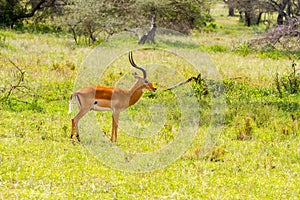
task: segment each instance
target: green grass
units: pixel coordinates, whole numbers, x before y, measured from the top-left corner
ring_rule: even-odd
[[[21,68],[26,71],[24,83],[29,88],[24,91],[15,90],[8,99],[0,99],[0,199],[183,199],[299,199],[300,177],[300,133],[299,122],[293,120],[292,115],[299,120],[300,116],[299,108],[300,96],[286,94],[280,99],[274,83],[275,73],[284,74],[290,67],[292,62],[288,57],[272,54],[265,56],[259,52],[252,51],[242,54],[232,50],[241,41],[255,37],[253,29],[238,23],[238,18],[230,18],[220,11],[215,15],[217,28],[214,32],[194,33],[192,39],[178,36],[173,40],[162,39],[155,47],[160,48],[169,47],[194,51],[206,51],[221,75],[225,89],[226,110],[224,126],[214,148],[206,154],[202,154],[206,137],[204,133],[208,130],[212,103],[211,94],[198,96],[201,122],[192,143],[179,159],[162,169],[144,173],[134,173],[114,169],[90,153],[86,147],[77,143],[73,145],[69,139],[72,116],[67,114],[69,97],[73,90],[77,75],[80,71],[79,65],[92,50],[88,47],[78,47],[74,45],[71,37],[48,34],[34,34],[0,30],[0,70],[1,88],[16,81],[17,71],[7,59],[11,59]],[[142,152],[151,152],[173,140],[178,134],[178,126],[182,114],[178,110],[178,102],[174,102],[174,93],[164,93],[160,91],[155,95],[146,92],[138,103],[127,111],[132,118],[133,124],[150,127],[149,130],[155,129],[151,115],[157,108],[148,108],[155,103],[163,102],[166,114],[164,128],[157,134],[147,139],[139,138],[126,133],[132,127],[126,127],[129,118],[123,113],[117,146],[125,150],[128,158]],[[123,55],[111,63],[111,67],[105,72],[106,76],[98,81],[106,85],[114,85],[128,68],[127,55]],[[181,70],[185,77],[194,75],[186,62],[171,54],[158,52],[151,54],[150,58],[164,58],[160,63]],[[110,138],[111,120],[111,113],[98,113],[96,117],[99,124],[92,127],[102,133],[105,138]],[[150,73],[149,78],[160,90],[170,86],[162,84],[180,79],[169,76],[167,81]],[[135,52],[137,64],[145,65],[148,50]],[[127,74],[119,83],[121,88],[127,88],[135,81]],[[121,35],[116,44],[125,46],[134,42]],[[249,136],[240,139],[241,133]],[[159,64],[160,62],[154,59],[153,63]]]

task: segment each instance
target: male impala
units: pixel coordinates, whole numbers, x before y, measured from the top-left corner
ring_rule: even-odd
[[[138,101],[142,95],[143,91],[146,89],[155,92],[156,90],[150,82],[146,78],[147,74],[145,69],[136,65],[134,61],[133,62],[132,52],[129,52],[129,60],[132,66],[142,71],[143,73],[143,77],[138,76],[137,73],[133,73],[133,75],[137,80],[133,86],[129,90],[125,90],[117,88],[104,87],[100,86],[92,86],[80,89],[72,94],[70,98],[69,113],[72,111],[72,98],[75,99],[79,110],[76,116],[72,119],[72,123],[71,138],[72,140],[74,133],[74,128],[76,129],[78,142],[80,142],[79,132],[78,125],[79,120],[88,112],[91,110],[100,111],[112,111],[112,128],[111,141],[115,143],[117,139],[117,135],[118,121],[120,112],[124,110]]]

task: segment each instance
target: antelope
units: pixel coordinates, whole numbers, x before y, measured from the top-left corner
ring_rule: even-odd
[[[132,74],[137,80],[132,86],[129,90],[125,90],[118,88],[107,87],[99,86],[92,86],[83,88],[73,93],[70,97],[69,110],[70,114],[72,110],[72,99],[74,98],[79,109],[77,114],[72,120],[71,140],[73,140],[74,131],[76,128],[76,136],[79,143],[80,141],[79,131],[78,124],[79,120],[87,113],[92,110],[95,111],[112,111],[112,126],[111,141],[116,143],[117,137],[117,133],[119,116],[120,112],[135,104],[141,97],[144,90],[156,91],[152,83],[147,80],[147,74],[145,69],[141,67],[136,65],[134,61],[132,56],[132,52],[129,52],[129,61],[133,67],[143,72],[143,77],[138,76],[136,72]]]

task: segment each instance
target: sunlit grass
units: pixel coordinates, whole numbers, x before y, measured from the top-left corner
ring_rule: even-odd
[[[296,116],[299,121],[299,95],[287,95],[280,99],[274,86],[274,77],[276,73],[283,74],[290,66],[292,61],[285,57],[277,58],[263,57],[255,51],[245,55],[231,51],[235,44],[245,39],[255,37],[253,30],[238,23],[238,18],[228,18],[224,9],[218,8],[220,13],[215,15],[217,28],[214,32],[194,33],[193,42],[183,47],[185,39],[181,37],[182,43],[173,43],[169,41],[156,45],[172,45],[177,48],[192,49],[196,51],[206,51],[221,75],[226,92],[226,115],[222,132],[216,143],[216,147],[205,156],[201,153],[209,126],[211,99],[209,95],[198,99],[201,105],[202,119],[193,142],[186,152],[175,162],[162,169],[146,173],[131,173],[113,169],[101,160],[94,156],[82,145],[78,143],[72,144],[69,139],[72,115],[67,115],[70,94],[72,93],[76,76],[79,70],[79,65],[92,49],[88,47],[75,47],[70,37],[57,37],[51,34],[39,35],[9,31],[0,31],[7,38],[1,42],[7,44],[0,47],[0,62],[1,80],[8,81],[14,74],[10,72],[13,67],[6,58],[10,58],[26,71],[26,84],[31,87],[29,94],[15,93],[8,99],[2,99],[0,106],[0,199],[180,199],[299,199],[299,165],[300,159],[299,122],[295,122],[291,116]],[[127,151],[129,156],[136,153],[153,151],[166,144],[176,136],[181,115],[177,111],[177,102],[173,102],[174,94],[158,92],[156,97],[146,93],[138,103],[123,114],[117,146]],[[127,130],[132,129],[128,121],[137,126],[151,126],[151,113],[160,108],[150,106],[162,100],[166,108],[165,125],[162,130],[148,139],[135,137],[138,131],[128,135]],[[134,81],[130,73],[117,83],[129,67],[127,55],[123,55],[112,64],[101,84],[128,88]],[[111,112],[95,114],[99,125],[92,127],[109,140],[111,129]],[[159,53],[151,53],[152,64],[179,68],[187,63],[173,55],[164,56],[165,60],[160,63],[153,58],[163,58]],[[171,85],[162,84],[161,77],[149,73],[149,79],[153,78],[158,88],[163,89]],[[142,51],[135,54],[135,61],[143,66],[148,55]],[[186,65],[181,69],[185,78],[194,75]],[[237,138],[247,130],[251,137],[241,139]],[[165,82],[179,80],[171,76],[166,78]]]

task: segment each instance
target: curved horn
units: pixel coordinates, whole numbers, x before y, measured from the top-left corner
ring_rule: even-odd
[[[142,71],[143,72],[143,76],[145,80],[146,78],[146,74],[147,76],[146,72],[147,71],[143,68],[136,65],[133,59],[132,55],[132,51],[130,51],[129,54],[129,60],[132,66]]]

